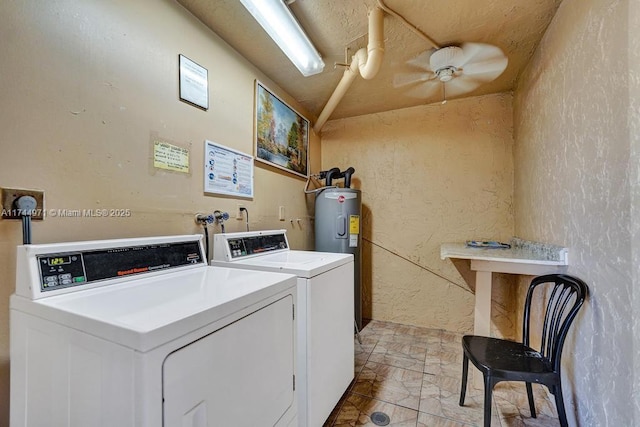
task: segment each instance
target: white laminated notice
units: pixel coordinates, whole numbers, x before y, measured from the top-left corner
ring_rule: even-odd
[[[358,245],[358,234],[350,234],[349,241],[349,247],[357,247]]]

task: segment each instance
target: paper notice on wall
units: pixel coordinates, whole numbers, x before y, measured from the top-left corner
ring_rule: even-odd
[[[189,150],[185,148],[170,144],[163,141],[154,141],[154,147],[153,154],[154,158],[153,163],[154,167],[167,170],[184,173],[189,173]]]

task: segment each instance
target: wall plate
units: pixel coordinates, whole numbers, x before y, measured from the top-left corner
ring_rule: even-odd
[[[20,213],[14,202],[21,196],[31,196],[35,198],[37,205],[31,216],[33,220],[44,220],[44,191],[40,190],[12,189],[14,188],[0,188],[1,214],[0,218],[5,219],[22,219],[21,211]]]

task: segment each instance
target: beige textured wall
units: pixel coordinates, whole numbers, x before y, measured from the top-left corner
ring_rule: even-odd
[[[443,105],[430,105],[328,122],[322,133],[322,168],[339,167],[342,171],[349,166],[355,167],[354,187],[362,190],[363,218],[363,317],[450,330],[470,332],[473,328],[473,291],[450,261],[439,259],[441,243],[485,238],[508,239],[513,235],[512,195],[513,187],[512,138],[512,97],[508,93],[453,101]],[[512,311],[508,308],[510,287],[496,286],[494,312],[497,316]],[[499,323],[502,330],[511,330],[511,319],[507,317]]]
[[[515,213],[516,233],[524,238],[569,246],[569,272],[585,280],[590,287],[591,295],[566,343],[564,358],[564,387],[570,424],[584,426],[638,426],[638,398],[632,399],[634,367],[638,351],[638,305],[631,305],[632,297],[638,302],[638,240],[632,241],[632,230],[638,231],[638,70],[638,6],[633,6],[631,16],[628,1],[600,0],[564,0],[516,89],[514,105],[515,149]],[[629,15],[636,24],[629,27]]]
[[[203,196],[203,140],[208,139],[251,154],[252,148],[254,78],[258,78],[291,103],[290,99],[229,47],[173,1],[143,0],[130,1],[70,0],[44,1],[0,1],[0,130],[0,187],[45,189],[47,209],[131,208],[132,216],[124,219],[52,218],[33,224],[33,243],[203,232],[193,223],[194,212],[235,211],[237,199]],[[303,180],[257,166],[255,170],[255,199],[245,202],[254,229],[287,227],[292,247],[312,250],[313,244]],[[0,425],[7,425],[9,394],[9,296],[15,289],[15,247],[22,242],[20,221],[0,221]],[[210,109],[205,112],[178,100],[178,54],[184,54],[209,70]],[[152,134],[190,149],[191,175],[154,170],[150,165],[150,142]],[[303,218],[301,227],[277,220],[277,206],[285,206],[288,218]],[[312,172],[319,169],[319,138],[312,136]],[[245,223],[231,218],[226,231],[243,231]]]
[[[629,24],[628,28],[629,42],[629,132],[631,145],[630,172],[631,194],[631,231],[633,290],[632,306],[636,309],[632,311],[634,316],[631,326],[634,332],[633,349],[634,360],[633,371],[634,384],[632,398],[634,405],[634,419],[636,424],[640,423],[640,341],[637,337],[640,330],[640,311],[636,308],[640,306],[640,172],[640,1],[629,1]]]

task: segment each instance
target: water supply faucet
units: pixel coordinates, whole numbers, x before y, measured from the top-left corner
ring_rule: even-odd
[[[229,214],[226,212],[222,212],[218,210],[217,210],[213,213],[215,220],[216,224],[219,224],[221,228],[222,233],[225,233],[225,229],[224,222],[225,221],[229,219]]]

